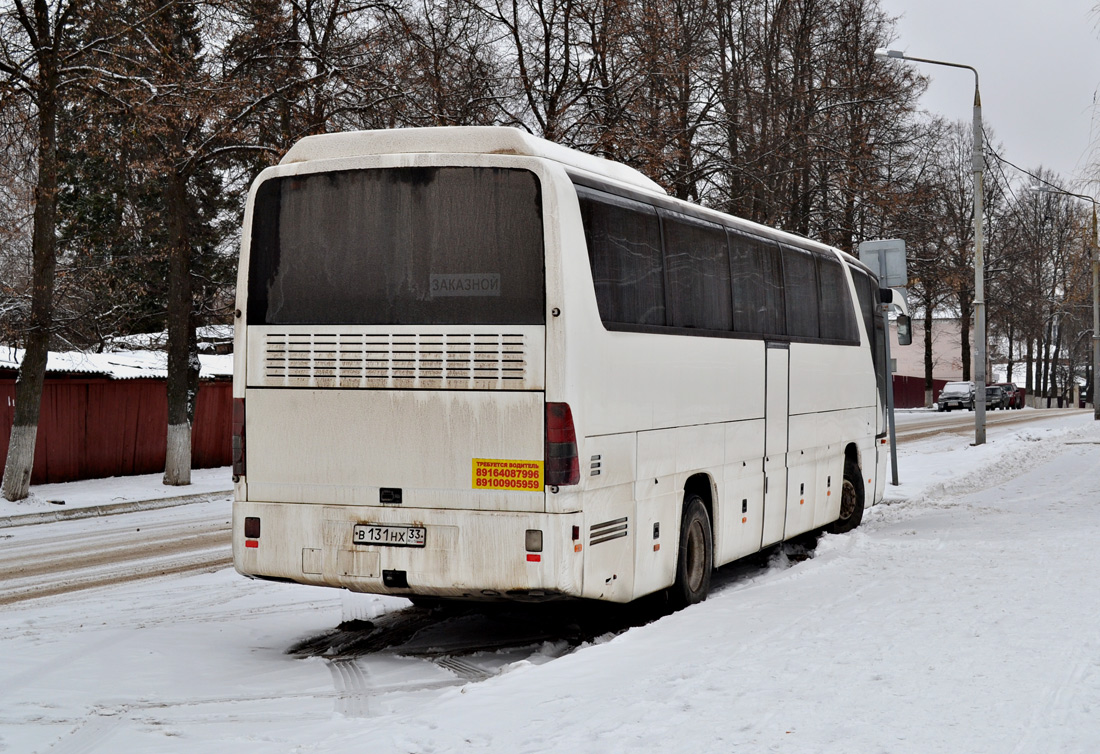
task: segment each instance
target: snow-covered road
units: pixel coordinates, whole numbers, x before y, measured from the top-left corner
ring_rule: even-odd
[[[917,409],[898,412],[896,437],[900,448],[907,442],[928,438],[942,432],[952,432],[956,434],[973,436],[975,428],[975,413],[968,411],[939,412],[934,410]],[[1052,418],[1085,414],[1083,410],[1076,409],[988,411],[986,415],[987,433],[994,438],[1000,434],[1005,434],[999,430],[1035,422],[1049,422]]]
[[[1100,750],[1100,631],[1096,630],[1100,576],[1094,544],[1100,536],[1100,430],[1089,414],[1051,415],[1027,424],[990,430],[988,444],[972,448],[966,435],[940,434],[900,445],[900,485],[849,535],[822,537],[813,559],[793,563],[781,552],[767,565],[724,568],[709,601],[658,621],[572,649],[560,642],[439,661],[384,653],[337,659],[286,654],[304,639],[325,635],[343,620],[374,620],[408,602],[241,579],[230,569],[119,584],[6,605],[0,613],[0,752],[452,752],[778,751],[809,752],[1090,752]],[[105,519],[42,526],[41,540],[95,535]],[[141,513],[153,527],[198,510]],[[0,529],[0,556],[28,535]],[[228,503],[210,503],[212,518],[228,515]]]
[[[85,521],[63,521],[3,531],[0,553],[0,606],[28,599],[46,597],[134,580],[217,569],[231,565],[230,519],[223,496],[218,502],[195,503],[165,511],[143,511]]]

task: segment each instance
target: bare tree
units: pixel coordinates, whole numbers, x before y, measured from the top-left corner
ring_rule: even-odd
[[[229,285],[233,269],[223,239],[230,231],[230,203],[224,183],[231,156],[266,151],[256,143],[255,115],[272,97],[272,92],[258,92],[227,74],[240,71],[225,64],[222,54],[227,45],[205,45],[218,39],[221,6],[173,0],[136,0],[118,8],[119,25],[109,44],[97,51],[96,62],[101,70],[110,72],[96,89],[98,115],[128,126],[118,130],[108,151],[115,151],[120,169],[133,173],[132,182],[140,187],[144,201],[130,205],[140,213],[140,229],[148,256],[157,263],[163,279],[155,284],[163,293],[163,308],[157,318],[168,330],[168,418],[165,484],[181,485],[190,483],[191,431],[199,379],[196,328],[214,302],[225,300],[220,291]]]
[[[716,53],[713,77],[720,107],[714,112],[713,147],[708,148],[715,202],[729,211],[769,225],[777,225],[851,249],[889,210],[897,190],[884,178],[898,175],[895,162],[913,136],[914,107],[925,81],[909,68],[884,66],[873,59],[873,49],[889,43],[894,23],[873,0],[793,0],[777,3],[760,0],[715,0]]]
[[[0,105],[0,343],[14,347],[18,346],[29,306],[31,245],[34,209],[35,159],[32,136],[26,131],[31,119],[25,111],[26,103],[16,99],[6,99]]]
[[[472,13],[466,0],[422,1],[405,10],[394,8],[386,15],[394,43],[392,52],[387,51],[386,70],[394,89],[403,91],[403,97],[393,103],[397,122],[414,126],[489,125],[500,121],[506,110],[499,91],[504,76],[500,68],[501,56],[497,54],[492,43],[494,31],[489,19],[484,13]]]
[[[513,72],[508,78],[508,88],[502,100],[506,123],[525,127],[543,138],[568,144],[572,143],[576,135],[580,111],[589,86],[583,46],[578,39],[584,0],[467,0],[472,11],[481,14],[493,24],[497,33],[492,43],[507,62],[504,67]]]
[[[933,332],[934,322],[949,293],[944,281],[942,255],[944,251],[942,217],[935,207],[941,196],[939,153],[949,126],[944,121],[933,119],[911,122],[894,129],[888,146],[880,142],[878,159],[880,172],[878,182],[884,190],[874,195],[862,215],[863,224],[857,231],[864,238],[902,238],[906,241],[909,281],[909,303],[914,312],[923,314],[923,335],[922,340],[925,386],[925,404],[931,407],[934,390],[934,371]]]
[[[22,0],[8,0],[0,9],[0,73],[3,77],[3,97],[23,100],[33,125],[37,175],[34,192],[30,302],[23,338],[25,349],[17,383],[15,413],[1,491],[7,500],[19,500],[28,496],[54,309],[58,180],[57,124],[65,95],[83,79],[78,68],[87,45],[74,35],[74,29],[91,6],[89,0],[36,0],[32,5]]]

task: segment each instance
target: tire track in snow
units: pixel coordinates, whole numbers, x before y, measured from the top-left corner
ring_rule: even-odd
[[[108,715],[98,711],[96,714],[83,720],[76,728],[45,751],[51,754],[90,754],[96,751],[102,751],[101,745],[110,738],[111,734],[119,727],[123,716],[117,713]]]

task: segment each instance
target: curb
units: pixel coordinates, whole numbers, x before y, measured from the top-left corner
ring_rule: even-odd
[[[0,516],[0,529],[54,522],[115,515],[134,512],[166,508],[207,501],[220,496],[233,494],[231,489],[206,493],[138,501],[131,501],[67,509],[50,510],[31,513]]]

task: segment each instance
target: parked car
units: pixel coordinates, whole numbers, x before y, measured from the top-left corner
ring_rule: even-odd
[[[1014,409],[1022,409],[1024,405],[1025,392],[1024,388],[1018,387],[1013,383],[1008,382],[1004,383],[997,383],[1003,390],[1005,394],[1004,407]]]
[[[1002,386],[998,384],[993,384],[986,387],[986,397],[985,401],[987,410],[992,410],[1000,408],[1007,408],[1005,397],[1005,392]]]
[[[949,411],[955,408],[974,410],[975,401],[975,386],[973,382],[947,382],[940,393],[938,400],[938,411]]]

